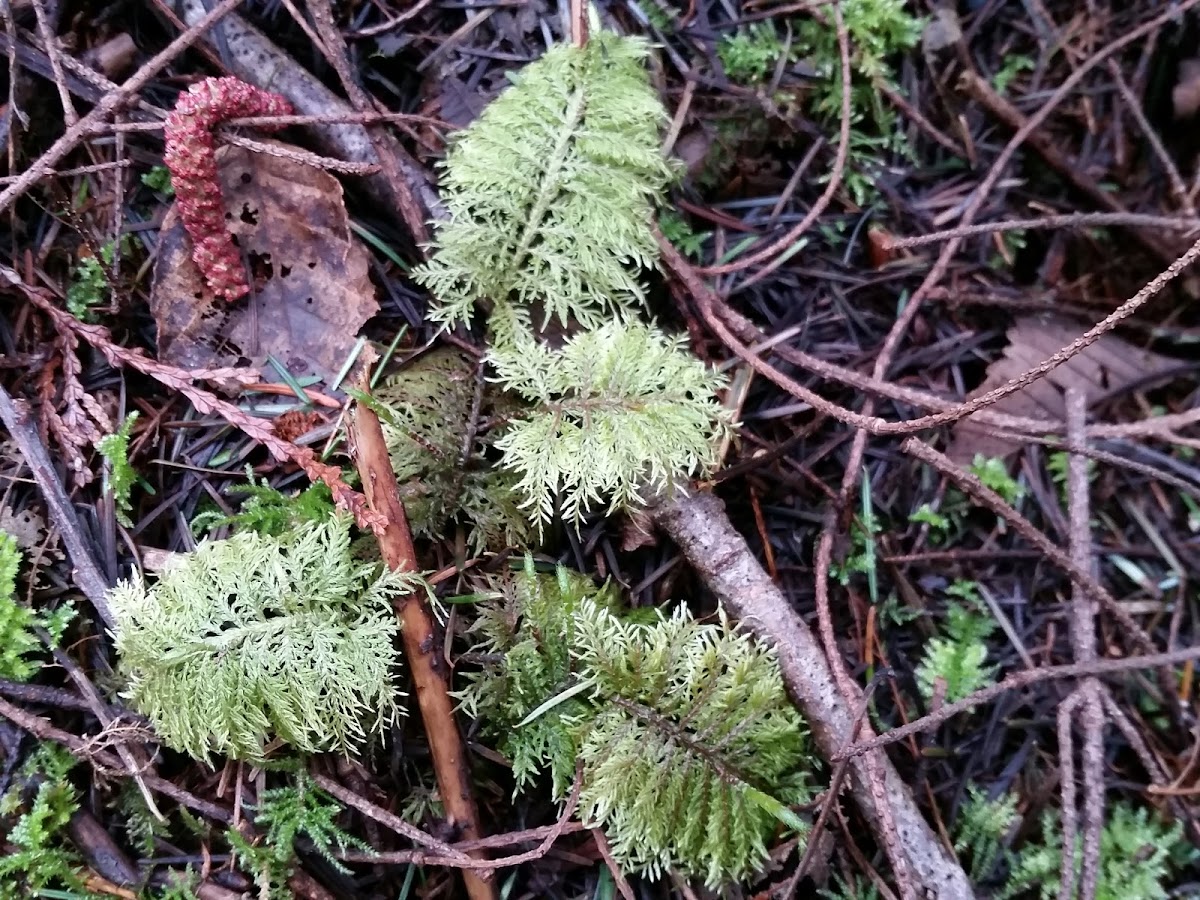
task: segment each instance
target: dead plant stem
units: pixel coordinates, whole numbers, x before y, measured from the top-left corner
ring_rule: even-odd
[[[430,605],[415,593],[396,600],[397,612],[402,622],[401,639],[425,729],[440,795],[450,825],[469,841],[482,835],[463,741],[454,714],[454,704],[449,694],[450,675]],[[378,537],[383,560],[392,571],[416,573],[419,569],[412,537],[378,417],[369,407],[359,404],[350,418],[352,449],[369,506],[386,522]],[[462,874],[468,895],[474,900],[495,900],[497,894],[491,871],[464,870]],[[486,860],[486,851],[476,850],[469,855],[478,860]],[[370,391],[365,378],[359,390]]]

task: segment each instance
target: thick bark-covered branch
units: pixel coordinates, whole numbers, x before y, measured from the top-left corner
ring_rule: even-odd
[[[832,759],[850,743],[855,722],[851,708],[845,703],[817,639],[769,577],[727,517],[722,501],[709,493],[681,493],[653,510],[657,523],[673,540],[722,603],[751,632],[776,648],[784,680],[811,728],[818,749],[826,759]],[[900,845],[910,864],[912,874],[929,896],[947,900],[968,900],[975,895],[968,878],[956,861],[947,853],[917,807],[912,794],[886,756],[881,753],[877,758]],[[865,757],[853,759],[849,779],[852,796],[878,834],[881,816],[867,778]]]

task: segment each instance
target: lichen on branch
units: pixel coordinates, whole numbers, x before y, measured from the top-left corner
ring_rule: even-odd
[[[283,96],[254,87],[234,77],[206,78],[181,95],[164,125],[164,162],[171,173],[180,218],[193,244],[192,258],[214,295],[232,301],[249,293],[249,287],[240,255],[226,228],[224,202],[218,175],[214,129],[225,120],[250,116],[277,116],[291,114],[292,106]]]

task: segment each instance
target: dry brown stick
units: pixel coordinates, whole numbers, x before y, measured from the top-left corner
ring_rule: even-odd
[[[1113,213],[1128,215],[1129,211],[1112,195],[1102,190],[1085,172],[1085,168],[1078,160],[1070,159],[1060,150],[1052,138],[1031,130],[1024,142],[1034,148],[1049,166],[1098,206]],[[960,84],[967,94],[996,118],[1015,130],[1021,130],[1028,120],[1022,112],[995,91],[989,83],[975,71],[963,71]],[[1163,246],[1162,241],[1134,226],[1128,230],[1142,245],[1166,265],[1175,256]]]
[[[1091,550],[1091,511],[1088,460],[1080,451],[1086,447],[1086,420],[1087,400],[1084,392],[1075,387],[1067,388],[1065,399],[1067,438],[1069,446],[1067,481],[1067,496],[1069,527],[1069,551],[1072,561],[1079,570],[1095,576],[1096,570],[1094,557]],[[1082,585],[1077,582],[1073,586],[1069,627],[1075,662],[1087,662],[1097,658],[1095,625],[1096,601]]]
[[[1068,746],[1059,748],[1062,776],[1064,837],[1059,900],[1069,900],[1074,890],[1074,865],[1076,822],[1075,791],[1072,752],[1070,741],[1071,719],[1077,715],[1084,735],[1081,757],[1084,788],[1082,862],[1080,869],[1080,896],[1085,900],[1094,899],[1099,868],[1104,797],[1103,738],[1104,715],[1100,685],[1094,676],[1087,676],[1058,714],[1060,744],[1065,738]],[[1086,445],[1086,421],[1087,399],[1083,391],[1073,387],[1067,390],[1065,400],[1068,443],[1073,447],[1068,456],[1067,488],[1069,551],[1071,560],[1079,570],[1095,576],[1096,568],[1091,546],[1091,507],[1087,457],[1080,452]],[[1076,581],[1073,585],[1068,624],[1075,662],[1086,663],[1096,660],[1096,601],[1084,586]]]
[[[436,851],[447,857],[467,859],[468,856],[451,845],[436,839],[398,816],[374,804],[330,778],[320,774],[311,774],[313,782],[324,791],[347,806],[356,810],[400,835],[427,849],[419,852],[421,859],[426,859],[430,855],[429,851]]]
[[[80,522],[43,444],[29,404],[15,399],[0,385],[0,417],[29,468],[47,506],[51,520],[61,536],[74,567],[73,577],[76,584],[92,604],[107,627],[115,627],[115,619],[105,597],[111,584],[103,573],[83,532]]]
[[[468,840],[482,836],[464,746],[454,715],[454,704],[449,694],[450,678],[431,608],[416,594],[396,599],[397,611],[402,623],[401,635],[409,669],[425,729],[440,794],[449,824]],[[419,572],[412,536],[378,418],[372,410],[359,403],[351,417],[350,426],[353,453],[369,506],[387,522],[378,537],[384,561],[395,572]],[[467,891],[472,900],[495,900],[497,895],[491,872],[462,871]],[[486,852],[477,850],[469,854],[476,859],[486,859]],[[365,380],[360,389],[368,390]]]
[[[1118,659],[1106,659],[1084,664],[1074,663],[1022,671],[1008,675],[1002,681],[984,688],[913,721],[856,744],[834,756],[835,760],[861,753],[904,740],[914,735],[931,730],[962,713],[967,712],[1008,692],[1051,681],[1077,678],[1092,675],[1102,676],[1119,674],[1141,669],[1163,668],[1200,660],[1200,645],[1179,650]],[[1162,774],[1160,767],[1146,769],[1153,774]]]
[[[49,317],[60,332],[83,338],[115,368],[126,366],[149,376],[168,388],[184,395],[200,413],[215,413],[260,443],[279,461],[292,461],[301,467],[313,482],[319,481],[329,487],[338,506],[352,513],[360,527],[382,530],[383,522],[369,510],[364,497],[344,483],[339,468],[320,461],[311,448],[298,446],[277,436],[271,423],[251,415],[234,404],[196,386],[195,381],[229,370],[217,369],[190,371],[167,365],[152,359],[139,348],[127,348],[116,343],[106,328],[83,323],[55,305],[53,299],[44,292],[29,286],[10,268],[0,265],[0,280],[18,290],[33,304]],[[244,378],[244,372],[237,375],[237,380]]]
[[[901,445],[901,450],[928,464],[946,476],[971,498],[995,513],[1069,576],[1078,585],[1099,602],[1104,609],[1118,621],[1133,644],[1145,653],[1153,653],[1156,647],[1144,630],[1121,605],[1112,594],[1087,571],[1079,567],[1070,556],[1055,545],[1050,539],[971,473],[964,470],[944,455],[915,438],[908,438]]]
[[[598,851],[612,876],[618,890],[624,900],[636,900],[636,896],[615,858],[607,838],[603,831],[595,827],[591,832]]]
[[[846,705],[856,704],[863,692],[846,670],[834,633],[830,608],[829,585],[833,541],[838,520],[857,478],[857,461],[853,471],[846,469],[837,502],[829,506],[825,513],[815,555],[814,568],[815,601],[818,617],[818,631],[825,656]],[[863,756],[864,772],[876,808],[879,812],[879,824],[888,858],[892,866],[902,899],[911,900],[916,896],[904,851],[901,847],[894,814],[885,787],[883,765],[891,766],[881,751]],[[859,431],[851,451],[851,459],[862,454],[867,433]],[[875,733],[869,723],[863,721],[860,729],[869,737]],[[855,737],[853,731],[846,740],[853,741]]]
[[[1197,212],[1174,160],[1163,144],[1160,135],[1147,118],[1142,103],[1124,78],[1121,68],[1115,60],[1109,59],[1107,67],[1126,107],[1154,152],[1158,162],[1166,173],[1171,187],[1171,191],[1181,210],[1188,216],[1195,216]]]
[[[1064,843],[1061,858],[1058,900],[1068,900],[1074,892],[1077,853],[1078,816],[1076,796],[1074,750],[1072,730],[1072,720],[1078,707],[1085,701],[1085,694],[1076,689],[1060,705],[1056,714],[1056,725],[1061,786],[1061,808],[1060,821]]]
[[[785,682],[810,726],[817,747],[825,758],[832,760],[844,750],[855,728],[854,705],[845,702],[818,641],[757,561],[743,537],[733,527],[720,500],[708,493],[682,493],[656,506],[652,512],[659,526],[669,535],[719,600],[747,629],[775,648]],[[885,757],[880,762],[889,806],[915,881],[938,898],[969,898],[974,896],[968,877],[947,853],[921,813],[908,788]],[[850,790],[872,829],[880,829],[880,815],[864,761],[856,759],[850,767]]]
[[[377,160],[389,184],[399,212],[418,247],[428,243],[429,233],[426,224],[427,210],[423,209],[416,199],[410,183],[401,170],[397,156],[392,152],[385,133],[378,124],[366,128]],[[307,6],[341,83],[355,110],[360,113],[374,111],[374,105],[355,79],[349,65],[346,41],[336,25],[330,0],[308,0]]]
[[[553,826],[545,826],[500,834],[473,841],[461,841],[453,845],[453,849],[464,853],[472,850],[502,848],[535,840],[540,842],[536,858],[544,856],[549,847],[547,840],[552,843],[565,834],[572,834],[589,830],[583,823],[571,819],[569,813],[565,818],[561,815]],[[459,863],[448,857],[434,859],[422,851],[387,851],[378,853],[357,851],[347,851],[336,854],[337,858],[349,862],[374,862],[390,864],[407,864],[426,865],[434,862],[449,867],[464,867],[466,863]],[[517,856],[487,859],[486,864],[499,869],[509,864],[508,860],[517,860]],[[515,866],[521,862],[511,862]]]
[[[92,110],[73,125],[11,184],[0,192],[0,213],[5,210],[43,176],[44,172],[54,167],[88,135],[93,127],[101,124],[113,111],[126,102],[186,49],[201,38],[204,32],[235,8],[242,0],[221,0],[210,12],[206,10],[187,30],[139,68],[137,72],[122,84],[119,90],[106,94]]]
[[[750,321],[724,303],[707,300],[720,318],[740,340],[749,354],[761,355],[759,351],[769,348],[770,352],[824,379],[844,384],[875,395],[921,408],[956,413],[964,408],[962,403],[874,377],[821,359],[789,345],[768,338]],[[1093,438],[1128,437],[1153,433],[1168,439],[1171,430],[1200,422],[1200,411],[1194,410],[1183,414],[1160,416],[1134,423],[1102,423],[1089,426],[1086,433]],[[1020,417],[994,413],[984,409],[972,413],[980,422],[1013,431],[1024,437],[1063,433],[1066,429],[1061,421]],[[830,409],[820,411],[851,424],[857,424],[848,418],[857,414],[810,392]],[[1112,457],[1109,461],[1112,465],[1126,464]],[[925,419],[907,420],[909,427]],[[794,382],[798,390],[808,390]],[[887,422],[879,417],[879,424]]]
[[[891,237],[886,244],[887,249],[908,249],[958,238],[1006,232],[1015,230],[1085,228],[1115,225],[1152,228],[1177,231],[1194,231],[1200,228],[1200,220],[1192,216],[1178,217],[1139,213],[1098,213],[1082,212],[980,223],[901,238]]]
[[[826,792],[826,797],[811,828],[808,842],[793,874],[781,893],[782,900],[790,900],[794,895],[800,881],[808,872],[816,857],[820,839],[824,832],[827,819],[835,806],[848,770],[849,757],[843,755],[834,766]],[[877,681],[875,679],[865,690],[853,717],[855,723],[847,741],[846,749],[858,739],[858,734],[866,720],[866,716]]]
[[[63,69],[61,49],[52,28],[51,17],[46,8],[44,0],[32,0],[35,12],[38,35],[42,42],[51,67],[54,82],[58,91],[63,108],[64,122],[68,127],[74,125],[79,118],[67,86]]]
[[[56,727],[46,720],[0,698],[0,715],[38,739],[53,741],[67,748],[77,758],[109,772],[122,771],[122,764],[117,757],[105,751],[95,749],[91,742]],[[141,773],[145,783],[153,790],[211,819],[227,824],[233,820],[231,812],[208,801],[198,798],[166,779],[147,773]]]
[[[38,628],[39,636],[50,649],[58,665],[63,668],[88,704],[103,729],[112,727],[116,718],[100,695],[96,687],[69,655],[54,644],[49,634],[44,629]],[[131,747],[118,743],[115,747],[115,751],[127,768],[138,787],[149,811],[159,822],[167,822],[158,807],[142,774],[143,770],[148,770],[152,764],[144,746]]]
[[[1079,712],[1084,735],[1081,759],[1084,776],[1083,835],[1080,892],[1081,900],[1092,900],[1096,897],[1101,863],[1101,844],[1104,821],[1104,736],[1105,715],[1102,702],[1100,685],[1094,679],[1085,682],[1082,688],[1087,693]]]
[[[1103,320],[1067,346],[1034,367],[987,394],[952,406],[943,412],[897,422],[890,422],[878,416],[860,414],[827,400],[778,370],[744,344],[724,322],[732,313],[695,270],[659,232],[657,239],[663,261],[667,268],[691,293],[707,325],[735,354],[761,375],[825,415],[873,434],[908,434],[952,423],[980,411],[1002,399],[1023,389],[1085,349],[1147,302],[1200,257],[1200,240],[1192,245],[1180,258]],[[1200,419],[1200,409],[1183,414],[1166,416],[1127,425],[1108,425],[1090,429],[1089,434],[1096,437],[1106,437],[1169,433],[1168,429],[1191,424]],[[992,415],[991,422],[1020,430],[1030,421]],[[1047,420],[1037,433],[1061,432],[1063,426]],[[894,392],[879,386],[885,383],[881,376],[872,374],[870,381],[881,394]],[[852,383],[863,376],[845,377],[846,383]],[[930,398],[923,403],[936,405]]]

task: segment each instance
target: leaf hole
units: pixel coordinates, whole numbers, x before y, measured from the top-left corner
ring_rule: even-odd
[[[257,283],[271,278],[274,274],[274,266],[271,260],[271,253],[250,252],[248,255],[249,269]]]

